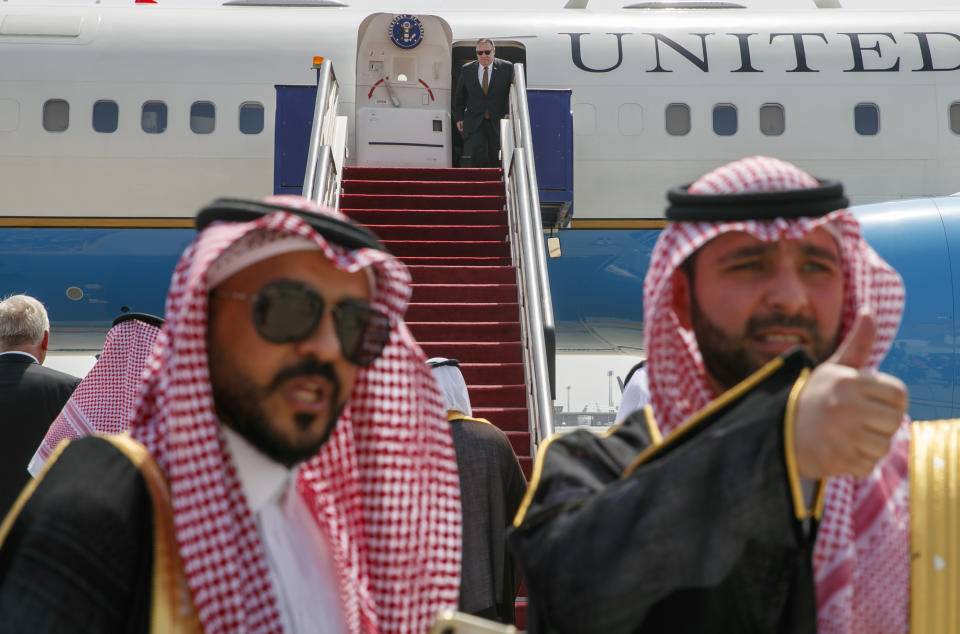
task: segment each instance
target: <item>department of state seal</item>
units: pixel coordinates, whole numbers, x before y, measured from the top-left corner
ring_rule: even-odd
[[[388,28],[390,39],[397,47],[407,50],[415,48],[422,42],[424,34],[424,28],[420,19],[412,15],[404,14],[402,15],[397,15],[391,22]]]

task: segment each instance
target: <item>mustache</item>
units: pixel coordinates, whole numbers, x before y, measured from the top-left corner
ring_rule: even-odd
[[[339,393],[340,389],[340,381],[331,363],[321,363],[316,360],[311,358],[307,358],[296,364],[282,369],[275,376],[267,387],[267,391],[271,391],[277,388],[284,382],[292,378],[300,376],[319,376],[328,380],[334,388],[335,393]]]
[[[745,330],[745,335],[753,335],[762,330],[773,327],[780,327],[792,329],[801,329],[807,332],[811,340],[817,340],[817,322],[812,318],[799,315],[787,315],[780,313],[775,313],[770,315],[756,317],[752,317],[747,323]]]

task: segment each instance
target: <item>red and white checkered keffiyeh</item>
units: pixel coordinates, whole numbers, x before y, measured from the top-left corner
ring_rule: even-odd
[[[95,364],[79,384],[49,429],[28,466],[28,470],[34,477],[38,474],[60,441],[95,434],[113,434],[125,431],[130,421],[141,382],[141,375],[149,353],[159,331],[158,327],[135,318],[114,325],[106,335],[103,350]]]
[[[215,223],[203,230],[182,256],[175,269],[167,299],[165,323],[148,362],[144,388],[130,432],[147,447],[169,478],[177,539],[193,601],[206,633],[282,631],[264,549],[214,414],[206,345],[208,267],[226,248],[251,231],[263,230],[310,239],[341,270],[352,272],[371,266],[377,278],[374,306],[390,315],[391,337],[379,360],[359,370],[354,388],[331,437],[315,457],[300,466],[298,487],[328,540],[339,579],[345,617],[349,632],[425,632],[439,610],[457,606],[461,547],[459,484],[454,451],[440,396],[421,351],[402,319],[410,295],[409,274],[405,266],[388,253],[369,249],[350,251],[329,243],[296,214],[279,211],[247,223]],[[279,196],[265,202],[346,218],[299,197]]]
[[[844,272],[842,335],[848,333],[858,309],[867,305],[877,321],[877,339],[868,363],[870,369],[876,368],[888,352],[900,322],[905,296],[901,277],[862,239],[858,222],[845,208],[820,217],[790,220],[723,222],[673,222],[662,233],[654,249],[644,287],[645,337],[652,406],[662,431],[668,432],[712,400],[695,335],[681,326],[672,308],[672,278],[677,268],[686,258],[715,237],[733,231],[745,232],[761,240],[797,239],[828,223],[838,238]],[[825,510],[815,546],[814,565],[818,605],[818,626],[821,633],[872,633],[905,632],[908,628],[909,564],[908,470],[909,430],[906,419],[891,441],[891,450],[868,477],[859,479],[848,476],[832,478],[828,481]],[[789,163],[765,157],[750,157],[721,167],[700,178],[687,191],[693,194],[717,194],[815,188],[818,181]]]

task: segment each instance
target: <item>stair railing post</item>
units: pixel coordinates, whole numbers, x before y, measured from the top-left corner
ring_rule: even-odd
[[[543,230],[532,145],[532,132],[527,98],[524,68],[522,64],[514,64],[515,81],[510,93],[510,119],[501,123],[501,145],[503,149],[503,165],[508,197],[508,215],[511,225],[511,255],[518,270],[522,319],[522,332],[530,414],[531,436],[537,444],[553,434],[553,400],[555,396],[555,329],[543,237]]]
[[[518,136],[520,140],[518,147],[523,151],[526,168],[526,175],[528,184],[529,208],[536,222],[538,239],[534,241],[535,256],[537,261],[538,281],[537,287],[541,300],[545,343],[548,353],[550,393],[552,398],[556,398],[555,385],[555,327],[546,256],[542,236],[542,217],[539,200],[538,183],[533,148],[531,123],[528,104],[524,64],[515,64],[515,83],[517,118]]]
[[[510,179],[517,193],[515,206],[519,233],[518,248],[522,282],[522,314],[528,326],[527,331],[528,339],[523,348],[528,362],[524,364],[527,382],[532,392],[530,419],[531,434],[538,445],[553,434],[553,408],[544,324],[544,308],[539,290],[540,282],[538,272],[539,264],[536,258],[535,242],[542,241],[542,226],[534,225],[529,196],[524,193],[528,191],[530,184],[527,179],[528,170],[525,164],[526,158],[521,147],[514,150]]]
[[[322,203],[326,197],[326,190],[332,187],[339,191],[339,182],[330,183],[330,145],[333,141],[339,90],[330,60],[323,60],[318,73],[318,86],[303,183],[303,197]],[[332,177],[335,182],[339,180],[335,168]]]

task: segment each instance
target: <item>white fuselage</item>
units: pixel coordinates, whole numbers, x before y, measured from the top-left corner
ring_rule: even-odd
[[[789,159],[816,175],[844,181],[854,203],[960,191],[960,69],[960,10],[875,11],[836,9],[745,9],[674,11],[623,9],[619,3],[584,10],[517,3],[489,3],[483,11],[419,2],[398,9],[441,16],[452,28],[454,44],[488,37],[524,46],[528,87],[573,89],[575,220],[661,217],[666,187],[686,182],[726,161],[755,153]],[[331,59],[342,90],[341,113],[354,119],[357,29],[367,15],[390,8],[384,3],[351,2],[349,8],[138,5],[127,6],[7,4],[0,12],[0,127],[0,217],[185,218],[215,196],[261,196],[273,192],[276,85],[315,83],[313,56]],[[146,101],[163,101],[169,117],[164,132],[150,135],[141,128],[141,109]],[[190,106],[199,101],[215,104],[215,129],[207,135],[190,131]],[[116,132],[96,132],[91,111],[98,100],[115,101],[119,113]],[[242,134],[237,125],[241,104],[254,102],[264,107],[264,128],[259,134]],[[43,112],[47,100],[64,100],[70,105],[67,129],[53,132],[44,129]],[[854,112],[858,104],[874,104],[879,117],[876,134],[857,133]],[[783,133],[769,136],[759,129],[763,105],[779,105],[783,113]],[[689,133],[669,134],[665,115],[672,103],[689,109]],[[736,116],[736,133],[722,136],[713,129],[716,105]]]

